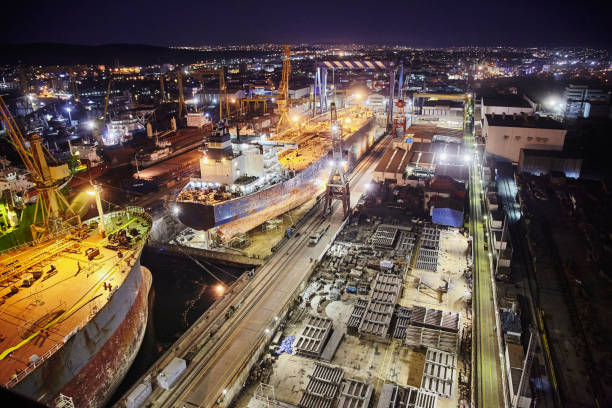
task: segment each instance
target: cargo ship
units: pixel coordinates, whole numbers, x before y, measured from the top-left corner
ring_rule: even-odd
[[[131,207],[124,210],[103,215],[103,224],[97,217],[46,237],[36,243],[11,249],[2,253],[0,261],[0,385],[46,404],[55,405],[60,400],[71,399],[75,407],[102,407],[109,399],[127,372],[139,349],[144,336],[148,314],[148,294],[152,280],[150,272],[140,265],[140,256],[152,225],[152,218],[140,208]]]
[[[176,202],[178,217],[183,224],[197,230],[213,230],[223,242],[237,234],[243,233],[306,202],[322,192],[326,184],[329,173],[331,141],[330,133],[331,129],[329,118],[325,115],[311,120],[268,140],[263,137],[244,143],[231,143],[229,134],[218,128],[209,138],[200,160],[201,178],[192,178],[178,195]],[[382,130],[377,133],[375,113],[365,108],[359,107],[337,111],[342,128],[347,170],[351,168],[382,134]]]

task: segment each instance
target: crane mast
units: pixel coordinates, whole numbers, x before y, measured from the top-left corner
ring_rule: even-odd
[[[34,240],[37,240],[44,236],[57,231],[61,229],[63,223],[62,214],[62,207],[70,208],[66,200],[58,190],[58,181],[66,177],[69,173],[68,166],[64,164],[51,166],[47,163],[42,142],[42,137],[37,133],[32,133],[25,138],[1,96],[0,99],[0,121],[3,122],[11,143],[13,145],[30,174],[30,178],[38,191],[34,217],[34,223],[30,226]],[[79,225],[81,219],[76,215]],[[40,222],[35,221],[40,218]]]
[[[278,91],[279,96],[277,102],[280,116],[276,126],[276,131],[277,133],[285,128],[289,127],[290,124],[288,116],[289,100],[289,78],[291,70],[290,53],[289,45],[285,45],[284,48],[282,76]]]

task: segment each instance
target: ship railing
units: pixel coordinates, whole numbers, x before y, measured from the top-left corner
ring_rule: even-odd
[[[30,362],[24,369],[19,371],[12,377],[10,381],[5,384],[5,388],[12,388],[30,373],[45,362],[49,358],[59,349],[63,346],[64,342],[57,342],[48,350],[41,356],[40,356],[35,360]]]
[[[36,241],[31,241],[20,244],[4,250],[0,251],[0,256],[6,253],[15,251],[22,248],[34,246],[38,244],[46,242],[50,240],[55,239],[61,236],[67,236],[74,227],[70,226],[61,230],[55,232],[55,233],[43,236],[40,240]]]

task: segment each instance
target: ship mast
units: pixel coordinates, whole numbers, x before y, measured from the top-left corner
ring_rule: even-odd
[[[4,124],[10,140],[30,174],[31,181],[35,185],[38,192],[34,216],[34,221],[30,227],[34,241],[44,236],[60,230],[63,224],[62,213],[62,207],[70,209],[66,200],[58,190],[59,181],[65,178],[70,173],[66,164],[49,166],[47,162],[41,136],[37,133],[32,133],[25,138],[1,96],[0,96],[0,119]],[[79,225],[81,219],[76,215]],[[35,221],[39,218],[40,222]]]

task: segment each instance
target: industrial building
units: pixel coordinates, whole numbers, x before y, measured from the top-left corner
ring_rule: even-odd
[[[467,180],[468,175],[466,158],[462,143],[462,131],[434,126],[414,125],[406,130],[405,139],[393,141],[379,162],[373,174],[373,181],[401,186],[410,185],[414,186],[423,184],[418,180],[431,178],[435,175],[446,175],[461,181]]]
[[[581,173],[582,161],[581,155],[575,152],[529,149],[521,149],[518,164],[519,171],[536,175],[549,174],[555,172],[563,173],[566,177],[579,178]]]
[[[603,104],[605,113],[605,107],[607,107],[607,112],[609,115],[610,108],[609,102],[610,100],[610,95],[606,92],[600,89],[593,89],[586,85],[578,85],[570,84],[565,89],[564,95],[565,105],[564,114],[566,118],[587,118],[591,116],[599,116],[600,104]]]
[[[550,118],[536,115],[516,114],[510,115],[486,114],[484,118],[483,134],[485,141],[486,153],[499,160],[518,163],[521,149],[556,150],[562,150],[567,132],[560,123]]]
[[[505,95],[499,96],[488,97],[484,96],[481,98],[482,114],[483,117],[489,114],[507,115],[522,114],[526,114],[531,115],[535,113],[535,103],[532,102],[525,97],[521,97],[516,95]]]

